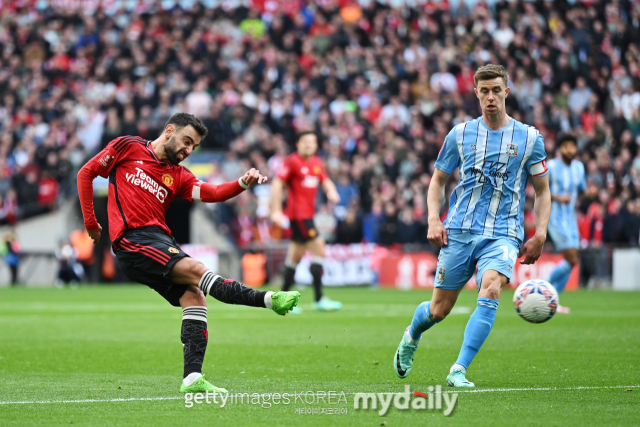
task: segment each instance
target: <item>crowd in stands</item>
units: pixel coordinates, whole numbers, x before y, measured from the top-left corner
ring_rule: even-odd
[[[585,163],[588,185],[598,189],[596,198],[580,200],[580,227],[585,245],[607,243],[638,244],[640,222],[640,1],[499,1],[493,5],[422,1],[323,0],[256,2],[250,7],[206,7],[196,2],[189,9],[163,9],[160,2],[140,2],[134,10],[98,7],[91,13],[48,7],[3,8],[0,14],[0,171],[1,216],[50,209],[58,193],[69,187],[77,167],[117,136],[131,134],[154,140],[171,114],[182,110],[201,116],[210,131],[200,150],[218,150],[224,153],[209,181],[234,180],[253,165],[273,178],[292,149],[296,130],[314,127],[322,141],[319,153],[342,198],[338,206],[329,206],[320,195],[317,222],[320,232],[333,242],[426,243],[426,192],[440,147],[453,125],[480,116],[473,80],[475,68],[488,63],[504,64],[510,75],[507,109],[511,117],[536,127],[544,137],[549,158],[555,156],[555,138],[562,132],[573,132],[579,140],[579,159]],[[240,246],[272,241],[282,235],[269,223],[269,194],[266,186],[218,208],[221,225]],[[533,224],[532,199],[527,201],[527,226],[530,231]]]

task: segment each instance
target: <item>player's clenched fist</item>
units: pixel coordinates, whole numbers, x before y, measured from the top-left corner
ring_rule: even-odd
[[[242,181],[245,185],[252,186],[258,185],[267,182],[267,177],[260,175],[259,171],[254,168],[252,168],[242,177]]]
[[[446,230],[443,225],[439,218],[435,219],[429,220],[428,229],[428,238],[429,242],[433,245],[440,246],[444,246],[448,244],[447,234]]]
[[[88,233],[94,244],[97,244],[100,239],[101,235],[102,227],[98,225],[99,228],[91,230],[87,230]]]

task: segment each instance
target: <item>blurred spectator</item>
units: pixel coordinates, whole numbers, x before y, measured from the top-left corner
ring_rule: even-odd
[[[90,270],[95,261],[94,252],[94,244],[92,240],[85,229],[77,229],[71,232],[70,237],[70,243],[72,246],[77,260],[83,268],[83,272],[82,276],[87,280],[92,280]]]
[[[424,242],[423,238],[426,234],[426,230],[424,230],[418,222],[416,222],[413,214],[413,210],[409,207],[405,207],[401,212],[399,216],[399,220],[397,226],[397,241],[400,243],[415,243]]]
[[[372,206],[371,212],[367,213],[363,219],[363,237],[365,242],[372,243],[380,243],[380,236],[381,232],[380,228],[384,217],[382,210],[382,203],[379,201],[375,201]]]
[[[2,245],[0,248],[0,253],[3,257],[5,262],[10,269],[11,281],[11,285],[14,286],[18,283],[18,269],[20,261],[21,249],[20,245],[14,232],[12,231],[4,233]]]
[[[362,224],[357,215],[356,211],[353,209],[347,209],[344,220],[340,221],[338,224],[335,243],[342,244],[361,243],[363,238]]]
[[[314,222],[316,229],[319,234],[326,241],[324,242],[332,243],[336,240],[336,230],[338,223],[337,219],[332,213],[330,208],[327,204],[323,204],[318,207],[318,210],[314,217]]]
[[[424,196],[443,139],[454,125],[480,115],[473,89],[474,69],[489,62],[507,66],[513,95],[506,98],[509,115],[537,128],[544,136],[549,158],[555,155],[555,136],[560,132],[575,132],[589,185],[605,190],[620,203],[617,212],[611,212],[610,202],[584,200],[581,205],[585,241],[599,242],[604,238],[638,244],[627,232],[627,222],[633,225],[638,212],[633,213],[640,196],[640,167],[640,5],[636,2],[497,2],[494,9],[485,4],[359,1],[346,4],[295,2],[269,12],[218,2],[165,2],[116,2],[119,6],[97,7],[88,14],[70,2],[26,2],[21,8],[3,7],[0,22],[4,47],[0,61],[0,221],[10,221],[49,210],[59,198],[73,194],[73,175],[82,163],[117,136],[135,134],[150,139],[159,133],[166,119],[176,111],[190,111],[201,116],[210,131],[200,150],[222,150],[218,178],[235,179],[251,166],[260,166],[274,175],[280,168],[282,157],[292,150],[295,131],[307,126],[315,127],[320,137],[320,153],[332,178],[339,182],[344,195],[335,219],[362,218],[364,239],[390,244],[407,241],[411,229],[423,235],[426,210]],[[221,223],[243,246],[264,238],[255,211],[262,196],[249,194],[218,209]],[[327,230],[333,228],[327,215]]]
[[[72,284],[76,285],[83,279],[82,266],[77,263],[74,249],[68,241],[63,241],[56,253],[56,257],[59,261],[57,279],[55,283],[57,287],[61,287],[65,284]]]

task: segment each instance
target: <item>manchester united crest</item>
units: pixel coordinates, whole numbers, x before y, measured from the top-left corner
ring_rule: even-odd
[[[162,180],[165,185],[169,187],[170,187],[173,185],[174,179],[169,173],[164,173],[162,176]]]
[[[173,247],[169,247],[168,250],[169,252],[174,253],[179,253],[179,250]]]

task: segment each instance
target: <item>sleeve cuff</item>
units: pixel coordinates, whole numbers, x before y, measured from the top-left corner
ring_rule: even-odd
[[[249,185],[245,184],[242,180],[242,178],[239,178],[238,182],[240,186],[244,189],[248,189],[249,187]]]

